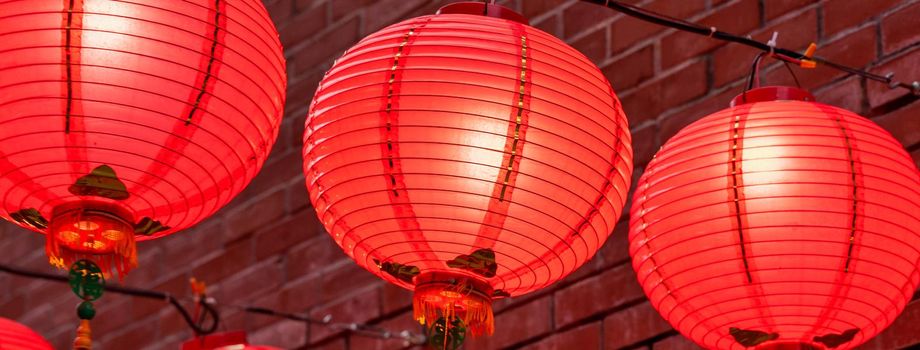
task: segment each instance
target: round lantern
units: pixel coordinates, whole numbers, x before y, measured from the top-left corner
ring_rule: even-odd
[[[341,248],[361,266],[392,283],[414,291],[415,316],[422,324],[449,326],[457,319],[475,335],[493,332],[491,302],[497,298],[520,295],[546,287],[568,275],[593,256],[611,232],[625,202],[632,169],[629,128],[619,102],[605,77],[586,57],[549,34],[529,26],[521,15],[494,4],[485,9],[482,3],[458,3],[444,7],[436,15],[419,17],[393,25],[363,39],[340,58],[322,80],[309,113],[304,140],[304,169],[311,200],[323,225]]]
[[[53,347],[43,337],[27,327],[23,325],[8,319],[0,317],[0,349],[7,350],[53,350]]]
[[[181,345],[180,350],[280,350],[280,348],[267,346],[249,345],[247,339],[246,333],[241,331],[234,331],[232,332],[220,333],[197,337],[187,341]]]
[[[0,145],[0,216],[47,236],[47,252],[53,265],[65,266],[84,258],[100,263],[104,271],[126,272],[136,265],[135,242],[162,237],[194,225],[222,207],[248,184],[265,160],[277,134],[283,108],[286,80],[285,65],[276,31],[261,1],[192,0],[184,1],[37,0],[0,3]]]
[[[848,111],[818,103],[807,92],[792,88],[770,87],[749,91],[735,99],[733,107],[705,117],[682,130],[662,147],[637,184],[631,214],[630,251],[637,276],[653,306],[680,332],[707,349],[849,349],[877,335],[897,317],[909,301],[920,281],[920,175],[910,156],[890,134],[871,121]]]

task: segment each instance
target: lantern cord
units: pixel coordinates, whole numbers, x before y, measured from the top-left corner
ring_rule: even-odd
[[[199,298],[196,307],[200,307],[204,312],[197,322],[174,295],[158,291],[111,285],[105,285],[104,289],[108,292],[142,298],[168,301],[177,310],[196,335],[205,335],[213,333],[218,329],[220,317],[217,308],[222,306],[253,314],[258,314],[297,321],[305,323],[308,327],[313,324],[320,325],[336,330],[346,331],[353,335],[381,339],[402,339],[405,345],[425,345],[428,339],[423,335],[406,330],[395,332],[376,326],[357,323],[342,323],[332,322],[332,315],[327,315],[320,319],[312,318],[307,316],[264,308],[251,306],[221,305],[217,304],[213,298]],[[22,277],[52,281],[64,283],[69,283],[66,276],[28,270],[3,264],[0,264],[0,271]],[[203,325],[207,319],[213,320],[207,326]]]
[[[818,57],[813,57],[806,53],[802,53],[761,42],[748,37],[744,37],[721,31],[714,27],[710,27],[674,18],[615,0],[580,0],[586,2],[601,5],[638,19],[655,24],[705,36],[722,41],[737,43],[763,51],[768,52],[781,59],[805,65],[807,63],[823,65],[849,74],[863,77],[870,80],[886,84],[891,89],[900,88],[905,89],[916,95],[920,95],[920,81],[914,81],[909,83],[895,80],[893,73],[881,75],[851,67]]]
[[[760,52],[755,58],[752,64],[751,73],[747,81],[745,92],[755,88],[760,87],[760,79],[761,71],[760,67],[764,57],[769,55],[765,52]],[[792,77],[797,87],[801,88],[802,86],[795,73],[790,66],[788,61],[778,57],[772,56],[783,62],[785,67]]]
[[[109,292],[137,297],[152,299],[164,300],[173,305],[183,318],[196,334],[209,334],[217,330],[219,321],[219,315],[216,309],[206,303],[202,302],[201,308],[210,316],[213,321],[208,327],[203,327],[197,324],[185,308],[180,304],[178,299],[168,293],[150,290],[110,285],[104,285],[105,290]],[[14,267],[8,265],[0,264],[0,271],[19,276],[65,283],[69,283],[66,276],[52,274],[27,270]]]

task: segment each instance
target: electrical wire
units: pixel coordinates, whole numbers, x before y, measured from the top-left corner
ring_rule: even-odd
[[[744,37],[721,31],[714,27],[710,27],[669,17],[664,15],[614,0],[581,0],[581,1],[604,6],[640,20],[704,36],[723,41],[737,43],[770,53],[781,58],[785,57],[797,61],[808,60],[824,66],[885,84],[890,88],[903,88],[916,95],[920,95],[920,82],[916,81],[909,83],[894,80],[894,75],[890,73],[884,76],[851,67],[818,57],[809,57],[804,54],[788,49],[773,46],[769,44],[754,40],[748,37]]]
[[[180,299],[168,293],[158,291],[111,285],[105,285],[104,289],[108,292],[142,298],[166,301],[176,309],[197,336],[212,334],[218,329],[220,318],[217,308],[224,307],[235,309],[246,313],[263,315],[303,322],[308,326],[313,325],[321,325],[334,330],[346,331],[353,335],[381,339],[402,339],[406,345],[424,345],[427,340],[425,335],[419,334],[406,330],[396,332],[376,326],[358,323],[348,323],[332,322],[332,315],[326,315],[321,319],[259,307],[232,305],[220,305],[212,297],[200,298],[196,304],[196,308],[200,308],[203,312],[198,317],[194,317],[180,304]],[[66,276],[28,270],[0,263],[0,271],[18,276],[64,283],[69,283]],[[208,318],[210,323],[206,325]]]

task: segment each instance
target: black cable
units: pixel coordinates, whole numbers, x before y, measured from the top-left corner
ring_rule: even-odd
[[[582,1],[607,7],[632,17],[648,22],[713,38],[719,40],[741,44],[763,51],[785,56],[799,60],[809,60],[850,74],[857,75],[875,81],[887,84],[891,88],[901,88],[906,89],[915,94],[920,95],[920,82],[906,83],[893,80],[892,75],[884,76],[840,64],[818,57],[808,57],[803,54],[785,48],[773,47],[765,43],[757,41],[747,37],[742,37],[718,30],[714,27],[707,27],[686,21],[674,19],[660,14],[614,0],[580,0]]]
[[[141,289],[112,285],[105,285],[104,289],[109,292],[151,299],[155,299],[167,301],[176,308],[186,322],[193,330],[197,334],[211,334],[217,329],[219,322],[219,315],[217,309],[201,300],[201,305],[205,312],[210,315],[213,322],[209,327],[201,327],[194,321],[188,312],[179,302],[176,298],[167,293]],[[40,272],[26,270],[6,265],[0,264],[0,271],[15,275],[64,283],[69,283],[69,279],[65,276]]]

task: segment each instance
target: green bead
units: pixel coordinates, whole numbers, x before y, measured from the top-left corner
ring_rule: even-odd
[[[103,295],[105,282],[104,276],[100,268],[94,263],[88,260],[81,260],[74,263],[71,267],[69,273],[69,283],[74,293],[82,299],[92,301],[99,299]]]
[[[85,301],[78,305],[77,314],[80,319],[87,320],[91,320],[95,317],[96,311],[91,302]]]

